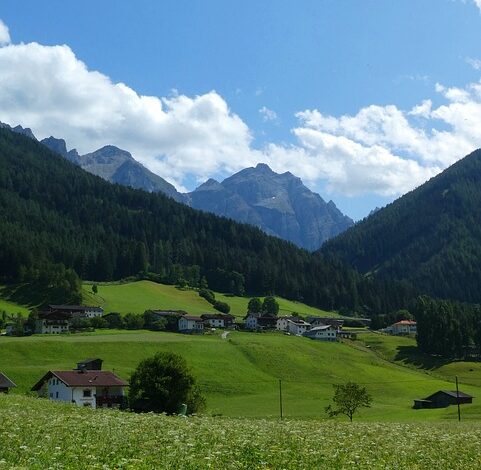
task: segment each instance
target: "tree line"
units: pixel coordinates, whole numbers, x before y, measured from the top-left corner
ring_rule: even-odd
[[[452,359],[466,359],[481,356],[481,309],[479,305],[472,305],[445,300],[438,300],[423,296],[418,299],[414,313],[417,323],[417,345],[424,352],[438,355]]]

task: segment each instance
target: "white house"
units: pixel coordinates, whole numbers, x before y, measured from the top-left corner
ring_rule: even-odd
[[[70,324],[70,315],[62,313],[58,313],[54,312],[50,313],[46,313],[40,312],[38,318],[35,323],[35,332],[42,334],[58,334],[65,333],[69,332]]]
[[[200,316],[204,322],[205,326],[213,328],[224,328],[231,327],[233,324],[235,319],[234,315],[218,313],[220,314],[213,314],[207,313]]]
[[[70,313],[73,317],[88,318],[101,317],[104,312],[103,308],[99,307],[90,306],[68,305],[49,305],[49,312],[57,312]]]
[[[178,326],[179,332],[183,332],[185,333],[189,332],[194,333],[203,333],[204,329],[204,320],[200,317],[188,315],[183,315],[185,316],[180,317],[178,322]]]
[[[258,313],[250,313],[244,318],[245,322],[245,327],[246,329],[255,330],[258,328],[258,317],[261,315]]]
[[[410,320],[402,320],[385,329],[389,332],[393,335],[401,335],[416,334],[417,330],[417,322]]]
[[[287,331],[288,329],[288,320],[295,321],[299,319],[298,317],[290,316],[284,316],[282,317],[278,317],[276,324],[276,329],[280,331]]]
[[[49,371],[32,387],[32,391],[36,391],[39,397],[44,397],[56,401],[61,401],[73,403],[78,406],[82,406],[95,408],[100,407],[121,407],[125,401],[125,395],[124,390],[129,384],[118,377],[113,373],[109,371],[93,370],[82,370],[64,371]]]
[[[298,318],[294,321],[295,320],[288,320],[287,323],[287,330],[290,334],[297,335],[302,335],[307,331],[310,329],[311,325],[303,320]]]
[[[304,336],[315,340],[332,341],[337,341],[337,329],[331,325],[324,325],[322,326],[314,327],[304,333]]]

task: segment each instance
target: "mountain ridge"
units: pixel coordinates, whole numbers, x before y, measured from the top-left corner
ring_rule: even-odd
[[[308,250],[316,250],[327,240],[353,225],[353,221],[338,210],[333,201],[325,202],[320,195],[311,191],[303,184],[301,179],[290,172],[280,174],[275,172],[266,163],[260,163],[255,167],[246,168],[220,182],[210,179],[188,194],[192,207],[243,222],[257,226],[267,233],[290,241]]]
[[[255,168],[246,168],[226,178],[221,183],[211,178],[190,193],[181,193],[171,184],[142,165],[127,151],[112,145],[108,145],[81,156],[76,149],[68,150],[65,140],[51,136],[40,141],[45,146],[87,171],[103,178],[108,181],[151,192],[161,192],[177,201],[201,210],[253,225],[261,229],[266,233],[292,242],[298,246],[313,251],[319,248],[325,241],[342,232],[353,225],[353,220],[341,213],[332,200],[326,203],[322,197],[304,186],[300,178],[288,171],[281,174],[274,172],[266,163],[258,163]],[[37,140],[31,130],[20,126],[12,127],[4,123],[3,127]]]

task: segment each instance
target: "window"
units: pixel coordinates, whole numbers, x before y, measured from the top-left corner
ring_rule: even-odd
[[[57,390],[56,394],[56,398],[60,397],[59,396],[59,392]]]
[[[91,397],[92,395],[92,391],[89,389],[84,389],[83,392],[83,397]]]

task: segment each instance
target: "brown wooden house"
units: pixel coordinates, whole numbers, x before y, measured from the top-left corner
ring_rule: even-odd
[[[0,393],[8,393],[10,389],[16,387],[16,384],[12,381],[4,374],[0,372]]]
[[[413,407],[414,409],[433,408],[443,408],[447,407],[451,405],[456,405],[459,399],[459,404],[468,404],[472,403],[473,397],[463,392],[459,391],[459,394],[455,391],[440,390],[423,399],[415,399]]]

